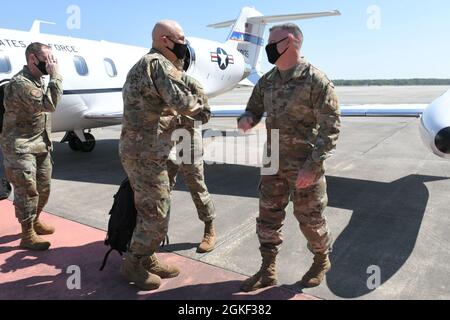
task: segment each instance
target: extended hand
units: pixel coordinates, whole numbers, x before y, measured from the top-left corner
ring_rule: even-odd
[[[299,189],[306,189],[312,186],[315,182],[316,178],[316,174],[315,174],[312,172],[303,169],[299,171],[298,177],[296,183],[296,188]]]
[[[189,109],[188,110],[188,111],[181,113],[185,116],[193,117],[200,113],[202,110],[203,112],[203,105],[199,103],[198,102],[195,106]]]
[[[245,133],[253,128],[253,120],[249,117],[244,117],[239,121],[238,128],[241,130]]]

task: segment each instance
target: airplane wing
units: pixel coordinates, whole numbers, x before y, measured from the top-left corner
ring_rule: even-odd
[[[91,120],[95,120],[99,121],[106,120],[108,121],[113,120],[121,120],[123,117],[123,112],[113,112],[107,113],[109,112],[104,112],[88,111],[84,116],[85,119]]]
[[[346,116],[389,117],[420,117],[428,105],[426,104],[397,104],[393,105],[383,104],[372,104],[370,105],[345,105],[341,106],[341,112],[342,116]],[[216,105],[212,107],[212,114],[216,117],[238,117],[245,111],[246,107],[245,105]]]
[[[370,105],[355,105],[341,106],[341,112],[343,116],[372,116],[381,117],[394,116],[401,117],[420,117],[428,106],[427,104],[396,104],[392,105],[386,104],[372,104]]]
[[[111,125],[118,125],[122,124],[123,114],[123,110],[111,109],[110,110],[106,109],[99,109],[101,108],[93,110],[88,111],[84,114],[84,118],[87,120],[91,120],[96,122],[97,123],[104,125],[110,126]]]
[[[372,104],[368,105],[347,105],[341,106],[341,112],[342,116],[379,117],[420,117],[428,105],[426,104],[397,104],[393,105],[385,104]],[[99,110],[88,111],[84,116],[85,119],[107,123],[116,122],[120,123],[123,117],[123,111],[103,111]],[[212,115],[215,117],[239,117],[246,110],[246,105],[214,105],[212,108]]]

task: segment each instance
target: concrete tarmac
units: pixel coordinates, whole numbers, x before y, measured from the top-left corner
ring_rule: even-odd
[[[335,241],[332,258],[333,268],[323,285],[314,289],[302,289],[295,285],[313,262],[290,205],[283,232],[285,241],[279,258],[278,269],[280,284],[312,296],[328,299],[450,299],[450,218],[447,211],[450,206],[450,161],[434,156],[421,142],[419,131],[419,118],[344,118],[342,132],[336,155],[327,162],[329,205],[326,212]],[[196,254],[196,248],[202,236],[203,224],[198,220],[194,205],[181,178],[174,193],[169,232],[172,243],[163,250],[250,277],[258,270],[261,263],[255,229],[255,219],[258,214],[258,186],[260,171],[255,163],[244,158],[222,164],[206,165],[207,183],[214,200],[217,212],[218,247],[210,254]],[[118,158],[118,142],[120,126],[92,131],[97,139],[97,147],[91,154],[73,153],[67,145],[55,144],[52,194],[46,212],[103,230],[107,228],[108,214],[113,202],[113,197],[125,176]],[[407,90],[418,92],[416,98],[404,97],[404,87],[392,89],[392,94],[377,93],[380,88],[359,89],[341,88],[343,103],[419,103],[430,102],[448,88],[442,87],[425,87]],[[249,138],[235,132],[236,119],[219,118],[213,120],[207,127],[229,133],[226,138],[205,139],[207,160],[219,160],[222,139],[227,141],[238,150],[243,146],[258,153],[263,141],[249,144]],[[245,105],[249,88],[236,90],[227,95],[213,99],[211,103],[234,101]],[[53,137],[55,142],[63,136],[56,133]]]

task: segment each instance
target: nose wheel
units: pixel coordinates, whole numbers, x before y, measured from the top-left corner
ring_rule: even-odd
[[[73,151],[78,152],[89,153],[93,151],[95,149],[96,143],[95,137],[90,133],[87,132],[82,134],[84,134],[85,141],[81,141],[81,139],[73,132],[68,132],[62,142],[68,142],[69,146]]]

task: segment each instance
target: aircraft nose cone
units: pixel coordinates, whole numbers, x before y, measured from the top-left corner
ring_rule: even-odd
[[[437,135],[435,141],[436,146],[438,150],[445,154],[450,154],[450,127],[449,127],[442,129]]]

